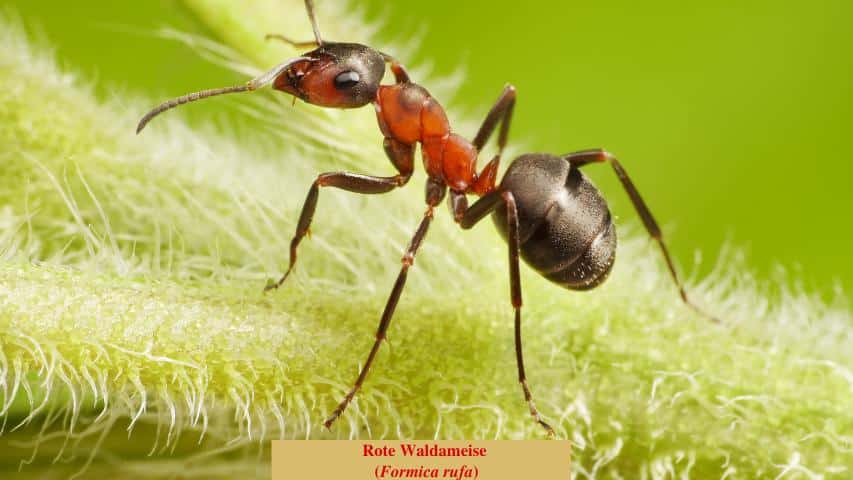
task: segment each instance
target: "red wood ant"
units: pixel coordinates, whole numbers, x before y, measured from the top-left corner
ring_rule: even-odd
[[[362,44],[327,42],[321,39],[312,0],[304,0],[316,39],[301,43],[280,35],[268,35],[300,48],[315,47],[304,55],[287,61],[243,85],[200,91],[165,102],[145,115],[138,124],[138,134],[153,117],[178,105],[221,94],[252,91],[267,85],[315,105],[333,108],[357,108],[373,103],[384,140],[384,150],[398,174],[386,177],[344,172],[321,173],[311,185],[290,244],[289,267],[277,283],[266,286],[265,291],[282,286],[297,261],[297,248],[311,225],[321,187],[333,187],[361,194],[381,194],[406,185],[414,170],[415,147],[419,142],[427,175],[426,194],[427,209],[402,258],[402,266],[380,320],[374,343],[352,388],[323,424],[328,428],[341,415],[363,383],[384,338],[406,282],[408,271],[433,219],[433,211],[449,191],[449,206],[458,225],[467,230],[490,213],[509,247],[509,265],[511,300],[515,315],[515,344],[519,380],[532,417],[552,436],[554,432],[537,411],[526,378],[522,353],[521,332],[522,293],[519,272],[519,256],[550,281],[572,290],[590,290],[605,280],[615,259],[616,235],[607,203],[593,184],[578,169],[588,163],[609,162],[623,185],[649,234],[658,244],[684,303],[702,313],[686,296],[656,221],[616,157],[601,149],[579,151],[565,155],[525,154],[513,160],[500,184],[496,185],[498,168],[507,137],[517,93],[513,86],[506,86],[471,142],[452,132],[443,108],[423,87],[411,81],[404,67],[394,58]],[[500,123],[497,154],[477,173],[477,156]],[[379,84],[389,64],[396,83]],[[467,197],[470,193],[481,197],[469,207]]]

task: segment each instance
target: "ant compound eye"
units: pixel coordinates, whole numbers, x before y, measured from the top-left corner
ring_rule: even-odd
[[[336,76],[334,81],[336,88],[341,90],[351,88],[360,82],[360,77],[358,73],[354,71],[348,71],[340,73]]]

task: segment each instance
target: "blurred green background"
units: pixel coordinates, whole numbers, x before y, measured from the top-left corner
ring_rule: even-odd
[[[853,32],[853,2],[838,0],[808,2],[752,1],[681,2],[672,0],[592,2],[571,2],[551,0],[470,2],[443,0],[408,2],[368,0],[354,3],[374,21],[381,21],[380,38],[387,44],[396,39],[415,43],[416,51],[402,59],[408,66],[434,69],[433,79],[465,71],[454,98],[439,98],[453,115],[481,119],[506,82],[514,83],[520,91],[510,139],[529,150],[559,153],[602,145],[619,156],[664,228],[679,264],[696,276],[709,272],[724,242],[746,251],[748,268],[766,280],[783,270],[804,287],[828,297],[853,288],[853,256],[850,252],[853,166],[848,145],[853,121]],[[101,1],[5,0],[31,30],[55,47],[61,63],[84,73],[105,99],[126,91],[160,100],[195,90],[243,81],[240,76],[205,62],[186,46],[153,36],[158,27],[167,26],[202,34],[206,29],[177,1],[113,2]],[[609,169],[592,167],[587,170],[605,192],[619,221],[640,225],[628,201]],[[237,102],[204,102],[183,112],[195,123],[232,119],[250,131],[250,120],[238,117]],[[351,15],[316,0],[319,18]],[[422,202],[419,188],[411,201]],[[700,251],[701,265],[693,267]]]

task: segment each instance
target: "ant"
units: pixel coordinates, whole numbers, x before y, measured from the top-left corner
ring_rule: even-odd
[[[525,374],[521,337],[522,293],[519,272],[519,257],[546,278],[569,290],[590,290],[604,281],[615,263],[616,233],[606,201],[579,168],[591,163],[610,163],[652,238],[659,244],[672,278],[685,304],[707,316],[688,299],[654,217],[616,157],[602,149],[583,150],[560,156],[538,153],[521,155],[512,162],[499,185],[495,182],[516,99],[516,88],[507,84],[472,141],[452,132],[444,110],[425,88],[411,81],[405,68],[393,57],[362,44],[330,42],[321,39],[312,0],[304,0],[314,34],[314,41],[299,42],[278,34],[266,35],[299,48],[315,48],[241,85],[191,93],[163,103],[142,117],[137,127],[138,134],[153,117],[176,106],[217,95],[253,91],[272,83],[273,89],[283,91],[310,104],[332,108],[357,108],[373,103],[384,140],[384,150],[398,174],[387,177],[345,172],[321,173],[311,185],[290,244],[289,266],[279,281],[266,286],[265,291],[281,287],[295,266],[299,244],[310,229],[321,187],[332,187],[360,194],[381,194],[406,185],[413,173],[415,147],[419,142],[427,175],[425,213],[401,260],[402,266],[383,311],[372,348],[351,389],[323,424],[328,428],[343,413],[364,382],[387,331],[406,282],[408,272],[433,219],[435,207],[447,196],[450,209],[460,228],[469,229],[491,213],[496,226],[509,246],[510,295],[515,317],[515,347],[519,381],[531,415],[553,437],[554,432],[537,411]],[[477,156],[500,123],[497,154],[477,173]],[[388,64],[396,82],[392,84],[380,84]],[[466,196],[472,194],[479,197],[470,207]]]

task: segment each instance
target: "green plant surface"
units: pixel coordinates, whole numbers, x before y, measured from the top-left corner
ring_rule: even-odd
[[[286,265],[287,247],[304,194],[317,172],[333,168],[385,174],[389,172],[371,110],[325,111],[263,92],[244,96],[246,114],[272,119],[268,130],[248,138],[209,128],[191,129],[177,110],[157,119],[138,137],[134,125],[149,103],[125,97],[100,102],[74,73],[57,67],[47,48],[35,46],[12,20],[0,24],[0,143],[0,410],[0,472],[25,478],[64,478],[78,471],[85,477],[153,478],[175,476],[268,478],[265,439],[281,438],[542,438],[544,431],[529,418],[516,377],[505,246],[489,224],[461,233],[442,210],[418,257],[390,331],[363,391],[329,433],[320,424],[348,389],[371,344],[380,313],[399,266],[399,256],[422,215],[420,171],[406,190],[369,198],[323,190],[311,238],[303,244],[296,275],[281,290],[263,296],[260,289]],[[540,409],[561,437],[573,440],[577,478],[814,478],[847,478],[853,461],[853,355],[850,350],[852,320],[846,305],[827,305],[798,291],[762,289],[745,273],[736,253],[726,254],[711,276],[689,286],[696,301],[726,320],[716,327],[681,304],[654,245],[620,220],[621,243],[615,270],[606,284],[592,293],[567,292],[523,268],[525,353],[530,383]],[[247,11],[225,2],[194,0],[186,4],[226,45],[184,35],[199,51],[250,76],[293,54],[281,45],[255,49],[255,31],[275,31],[301,3],[259,2]],[[328,19],[322,24],[331,34],[368,39],[368,30]]]

